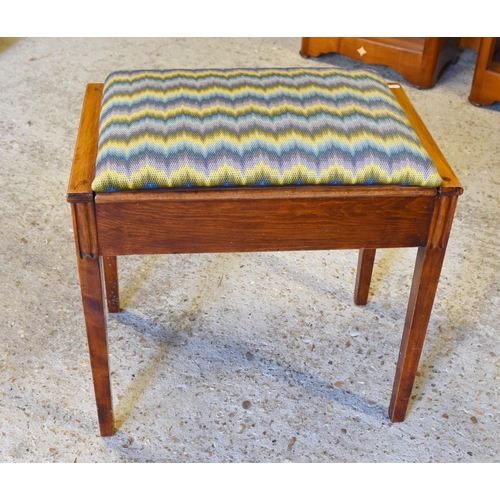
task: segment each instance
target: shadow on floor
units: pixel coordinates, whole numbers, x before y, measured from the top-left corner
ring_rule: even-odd
[[[261,358],[256,367],[265,377],[287,385],[291,382],[297,387],[320,396],[332,402],[346,406],[370,416],[379,421],[389,423],[387,414],[388,408],[359,394],[332,386],[330,380],[324,380],[301,370],[287,363],[282,363],[273,359]],[[117,430],[121,428],[139,402],[147,387],[152,383],[166,356],[168,350],[173,347],[182,348],[179,344],[180,334],[165,330],[157,323],[129,312],[122,311],[115,319],[119,322],[134,329],[141,334],[153,337],[157,345],[157,351],[126,390],[125,395],[115,410],[115,420]],[[212,345],[201,345],[199,351],[207,353],[207,359],[209,354],[223,364],[237,364],[244,354],[253,348],[240,340],[233,343],[225,343],[222,354],[218,349],[214,350]]]

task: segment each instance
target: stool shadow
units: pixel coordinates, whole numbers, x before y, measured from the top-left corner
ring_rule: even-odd
[[[165,355],[165,350],[160,347],[159,352],[155,353],[144,368],[134,377],[134,380],[125,392],[123,397],[115,408],[114,410],[115,416],[115,426],[116,430],[119,430],[123,424],[129,417],[132,412],[136,407],[142,396],[146,390],[151,384]]]
[[[326,277],[316,275],[310,272],[307,267],[298,267],[285,259],[281,259],[279,254],[275,253],[267,254],[266,259],[258,262],[259,266],[275,273],[281,268],[286,269],[287,277],[316,292],[325,296],[335,296],[337,300],[352,304],[354,300],[355,280],[352,280],[352,287],[349,289],[349,279],[347,275],[352,269],[356,273],[358,250],[343,251],[356,255],[355,259],[351,257],[352,267],[347,269],[343,268],[337,273],[343,275],[340,281],[334,279],[335,273],[334,269],[326,268]],[[379,295],[380,291],[393,276],[395,264],[402,260],[404,248],[389,248],[387,249],[379,249],[377,253],[370,288],[368,302],[383,302],[387,300]],[[411,285],[412,273],[408,274],[408,284]]]
[[[120,283],[121,288],[120,291],[120,305],[122,308],[126,308],[128,304],[132,301],[137,292],[148,279],[150,275],[153,271],[160,257],[159,255],[151,255],[144,258],[129,280],[124,284]]]
[[[137,374],[118,405],[115,409],[116,428],[119,429],[137,406],[142,396],[153,381],[170,349],[183,349],[184,340],[188,338],[190,343],[197,341],[196,331],[177,333],[163,327],[157,323],[132,313],[122,312],[116,315],[116,321],[135,330],[141,335],[156,343],[157,351],[142,370]],[[388,416],[388,408],[359,394],[336,387],[331,380],[325,380],[310,373],[305,372],[295,367],[291,363],[274,358],[261,357],[253,367],[259,369],[263,376],[274,382],[288,385],[292,382],[296,386],[306,392],[365,414],[380,421],[390,423]],[[255,350],[255,345],[241,341],[229,342],[225,340],[222,352],[220,346],[212,342],[200,344],[199,350],[206,354],[206,361],[210,360],[212,370],[217,368],[217,363],[221,366],[229,364],[239,367],[247,352]]]
[[[125,311],[123,311],[113,316],[118,322],[135,330],[139,333],[144,336],[154,337],[157,345],[157,350],[142,369],[136,374],[132,382],[124,393],[123,397],[119,403],[114,409],[115,417],[115,427],[117,431],[129,417],[132,411],[136,408],[139,401],[146,390],[151,384],[167,352],[169,345],[175,345],[174,339],[170,340],[165,339],[158,341],[160,337],[165,335],[159,324],[148,321],[139,316]]]
[[[370,291],[368,300],[370,301],[373,297],[378,295],[380,290],[390,279],[395,267],[395,262],[400,262],[403,257],[403,253],[409,249],[397,248],[388,248],[386,249],[378,249],[375,259],[372,280],[370,286]],[[413,274],[411,271],[408,275],[408,284],[411,286]],[[395,278],[394,274],[391,278]],[[412,264],[415,263],[413,259]]]

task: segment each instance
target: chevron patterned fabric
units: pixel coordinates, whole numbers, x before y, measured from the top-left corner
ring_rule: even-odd
[[[282,69],[123,71],[114,72],[106,79],[101,111],[96,175],[91,188],[98,193],[130,189],[227,186],[392,184],[437,187],[442,180],[402,109],[383,79],[374,72],[331,69]]]

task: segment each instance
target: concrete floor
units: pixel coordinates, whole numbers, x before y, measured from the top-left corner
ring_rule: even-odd
[[[299,57],[300,39],[44,39],[0,40],[0,461],[5,462],[498,462],[500,458],[500,375],[499,302],[500,180],[500,104],[478,109],[467,101],[477,54],[465,50],[456,64],[448,68],[432,90],[417,90],[388,68],[378,67],[385,78],[402,82],[413,103],[465,187],[458,208],[409,412],[404,423],[391,425],[386,416],[416,250],[385,250],[378,253],[370,303],[364,308],[354,307],[352,299],[357,251],[129,257],[119,260],[123,312],[108,318],[114,404],[119,430],[113,438],[99,438],[78,281],[70,212],[65,196],[86,82],[101,81],[115,69],[234,67],[313,67],[332,64],[352,68],[360,65],[338,55],[308,60]]]

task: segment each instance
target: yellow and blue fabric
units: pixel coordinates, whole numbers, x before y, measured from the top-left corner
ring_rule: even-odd
[[[132,189],[227,186],[391,184],[438,187],[442,180],[405,114],[384,80],[374,72],[333,69],[272,69],[115,71],[105,81],[101,111],[96,175],[92,185],[94,192],[104,192]]]

